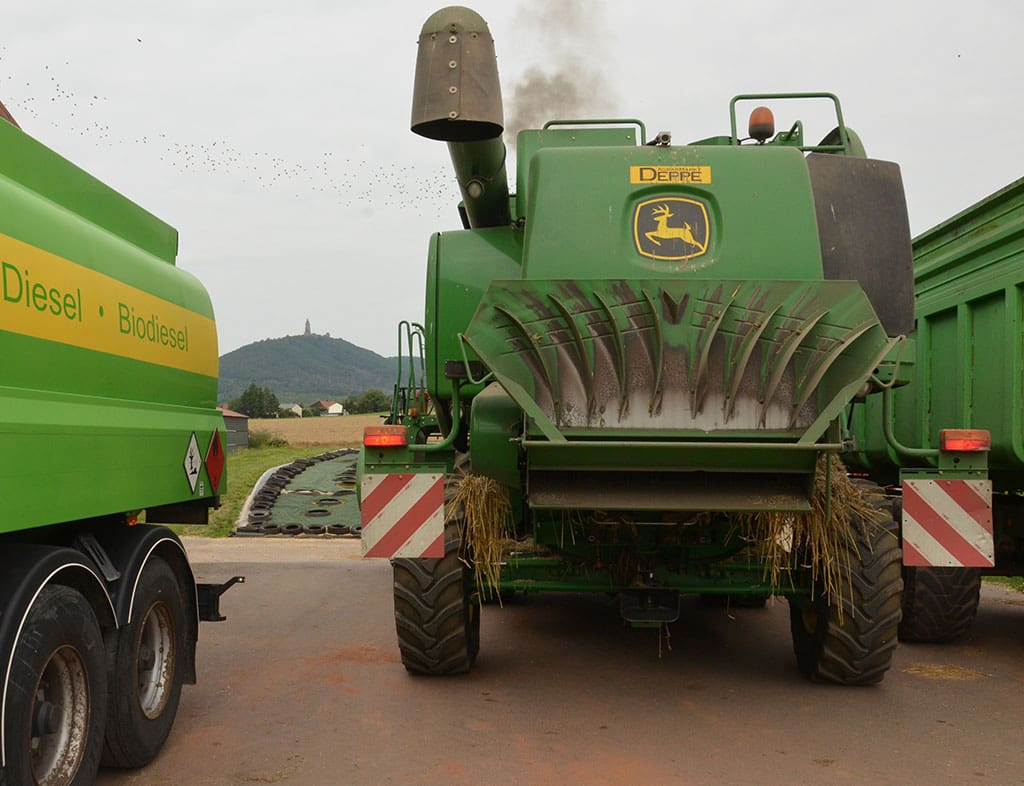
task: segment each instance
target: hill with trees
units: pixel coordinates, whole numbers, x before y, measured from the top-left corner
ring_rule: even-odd
[[[220,377],[218,401],[223,403],[237,398],[251,385],[269,389],[280,402],[310,403],[320,399],[343,400],[375,389],[384,391],[390,396],[398,374],[398,358],[387,358],[343,340],[325,335],[309,334],[261,340],[227,353],[220,358]]]

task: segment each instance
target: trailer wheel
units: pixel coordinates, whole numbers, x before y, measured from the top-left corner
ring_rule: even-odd
[[[816,588],[817,596],[813,601],[790,600],[791,632],[799,670],[812,680],[850,685],[865,685],[880,682],[889,668],[897,641],[897,630],[900,620],[901,556],[890,511],[881,500],[877,510],[889,520],[877,524],[851,519],[853,541],[841,561],[848,567],[850,580],[843,592],[841,601],[829,603],[821,588]]]
[[[395,620],[402,662],[409,673],[429,675],[448,675],[468,672],[475,662],[479,649],[480,608],[478,596],[474,589],[470,568],[460,557],[464,521],[460,513],[449,518],[444,530],[445,556],[439,559],[410,559],[398,558],[393,560]],[[454,479],[449,481],[446,498],[450,496]]]
[[[132,622],[108,638],[109,680],[110,684],[107,726],[102,764],[108,766],[134,768],[148,764],[161,749],[169,733],[177,711],[183,679],[183,657],[185,650],[185,607],[179,582],[167,562],[156,555],[146,564],[138,581]]]
[[[942,642],[954,640],[966,634],[975,619],[980,597],[981,573],[978,568],[918,567],[903,567],[904,590],[902,604],[902,620],[898,630],[900,639],[910,642]]]
[[[6,715],[7,765],[0,773],[0,784],[43,784],[47,786],[85,786],[94,782],[100,761],[106,704],[107,677],[102,634],[93,609],[80,593],[65,586],[49,586],[42,589],[27,617],[12,659],[9,677]]]

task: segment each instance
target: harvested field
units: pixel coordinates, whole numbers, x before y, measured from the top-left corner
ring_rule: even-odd
[[[376,414],[336,416],[276,419],[250,419],[249,424],[250,433],[258,431],[269,432],[286,440],[290,446],[358,447],[361,443],[364,426],[379,425],[382,421],[381,416]]]

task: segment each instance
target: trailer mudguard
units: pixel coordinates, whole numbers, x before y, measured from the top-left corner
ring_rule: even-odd
[[[102,628],[116,627],[117,623],[114,607],[98,568],[93,561],[80,552],[70,548],[31,544],[7,544],[0,556],[0,630],[0,651],[3,655],[0,666],[0,767],[6,766],[6,713],[8,680],[16,643],[25,620],[41,590],[52,583],[76,588],[91,603]]]
[[[156,555],[163,557],[177,576],[186,608],[194,611],[188,615],[185,638],[184,680],[186,684],[196,684],[195,653],[198,636],[198,600],[195,579],[184,548],[176,534],[165,526],[139,525],[134,527],[110,528],[96,528],[96,537],[120,576],[110,583],[110,592],[119,627],[131,623],[138,611],[134,606],[139,577],[148,562]]]

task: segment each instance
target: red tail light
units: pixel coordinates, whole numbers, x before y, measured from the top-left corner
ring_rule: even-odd
[[[363,444],[367,447],[399,447],[408,445],[408,432],[405,426],[386,425],[384,426],[373,426],[364,428]]]
[[[940,431],[940,450],[951,452],[978,452],[990,450],[991,444],[990,432],[982,429],[948,429]]]

